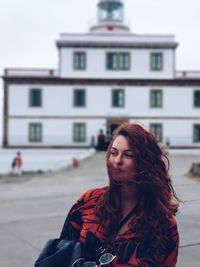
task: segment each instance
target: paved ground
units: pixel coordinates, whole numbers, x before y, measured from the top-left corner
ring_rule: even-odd
[[[65,217],[70,207],[77,197],[87,189],[103,185],[107,182],[105,166],[105,153],[97,153],[94,157],[82,162],[78,168],[65,170],[52,174],[35,177],[27,177],[23,178],[15,177],[10,177],[8,180],[0,179],[0,253],[0,267],[12,267],[16,266],[25,267],[31,267],[47,239],[59,236]],[[192,162],[196,162],[200,161],[200,154],[192,155],[171,155],[171,171],[177,192],[184,202],[177,217],[179,227],[181,243],[180,244],[180,252],[177,267],[199,267],[200,258],[200,181],[188,178],[184,175],[188,170]]]

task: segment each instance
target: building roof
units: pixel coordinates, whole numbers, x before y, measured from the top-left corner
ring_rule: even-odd
[[[125,33],[127,34],[121,33],[116,33],[111,35],[106,33],[92,34],[66,34],[64,33],[60,35],[60,39],[56,43],[58,48],[65,47],[70,47],[97,48],[142,48],[157,48],[155,49],[161,48],[172,49],[176,48],[178,44],[175,40],[174,35],[140,35]]]

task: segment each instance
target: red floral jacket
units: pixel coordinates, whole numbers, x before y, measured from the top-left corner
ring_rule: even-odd
[[[73,206],[70,211],[67,217],[62,230],[61,235],[62,238],[71,239],[76,239],[83,243],[89,260],[97,261],[101,255],[101,250],[98,248],[106,248],[107,251],[116,255],[115,267],[120,267],[173,267],[176,265],[178,252],[179,238],[176,221],[174,217],[169,223],[169,226],[166,232],[164,233],[162,245],[156,250],[145,243],[143,239],[137,235],[137,233],[128,231],[122,235],[108,239],[105,237],[105,230],[98,222],[95,212],[95,208],[98,202],[99,197],[105,192],[106,188],[92,189],[83,194]]]

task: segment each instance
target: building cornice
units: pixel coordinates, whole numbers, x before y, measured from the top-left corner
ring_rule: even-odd
[[[126,79],[106,78],[73,78],[49,77],[45,77],[23,76],[12,76],[2,76],[3,80],[10,85],[11,84],[24,84],[28,85],[32,84],[51,85],[60,85],[85,86],[109,86],[107,85],[114,86],[167,86],[165,87],[177,86],[184,87],[189,86],[196,87],[200,87],[200,78],[183,78],[161,79],[130,79],[124,78]]]
[[[132,42],[128,43],[129,42],[114,42],[110,41],[106,42],[98,42],[92,41],[84,42],[86,41],[81,42],[81,41],[76,42],[70,41],[60,40],[56,42],[58,48],[79,48],[102,49],[106,48],[113,49],[122,49],[120,48],[127,49],[134,49],[132,48],[139,49],[175,49],[178,45],[178,43],[174,42],[134,42],[136,43]]]
[[[74,115],[66,116],[38,115],[37,116],[33,115],[11,115],[7,117],[9,118],[7,119],[12,119],[25,120],[23,119],[30,120],[64,120],[68,119],[72,120],[77,119],[83,119],[87,120],[100,119],[100,120],[105,119],[115,119],[120,117],[120,119],[126,118],[126,119],[142,120],[189,120],[193,121],[195,120],[199,121],[199,116],[177,116],[179,115],[173,116],[164,116],[166,115],[160,116],[140,116],[120,115],[102,115],[104,116],[98,115]]]

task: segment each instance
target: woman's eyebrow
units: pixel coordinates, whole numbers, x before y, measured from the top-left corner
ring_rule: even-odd
[[[129,152],[133,153],[134,152],[130,149],[126,149],[122,152]],[[119,150],[115,147],[111,147],[111,149],[118,151]]]

